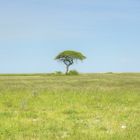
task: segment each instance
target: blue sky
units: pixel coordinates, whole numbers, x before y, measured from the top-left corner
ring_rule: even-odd
[[[80,62],[72,67],[71,69],[76,69],[81,72],[140,72],[140,0],[48,0],[0,0],[0,73],[38,73],[45,72],[64,71],[64,65],[54,61],[54,57],[60,52],[67,49],[80,51],[88,57],[84,62]]]

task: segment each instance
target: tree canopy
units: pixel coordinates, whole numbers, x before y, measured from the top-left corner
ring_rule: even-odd
[[[55,59],[63,62],[66,66],[66,74],[67,74],[69,70],[69,66],[73,64],[74,62],[75,61],[80,60],[81,61],[87,58],[81,53],[76,51],[69,50],[65,50],[67,51],[64,51],[58,54],[55,58]]]

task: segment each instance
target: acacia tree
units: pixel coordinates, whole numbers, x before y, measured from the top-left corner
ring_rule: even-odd
[[[62,62],[66,65],[66,73],[67,75],[69,71],[69,67],[73,64],[78,60],[82,61],[82,60],[86,59],[86,58],[82,53],[70,50],[65,50],[67,51],[64,51],[58,54],[55,58],[55,60],[58,60]]]

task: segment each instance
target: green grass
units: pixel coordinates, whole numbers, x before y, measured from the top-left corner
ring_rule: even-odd
[[[107,74],[85,74],[77,76],[65,76],[41,75],[37,74],[33,75],[1,75],[0,78],[0,140],[73,140],[140,140],[140,73],[129,73],[115,74],[109,73]]]

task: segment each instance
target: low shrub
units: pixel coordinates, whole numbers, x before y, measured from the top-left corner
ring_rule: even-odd
[[[62,75],[64,74],[60,71],[56,71],[55,74],[56,75]]]
[[[79,72],[75,70],[70,70],[68,74],[69,75],[79,75]]]

